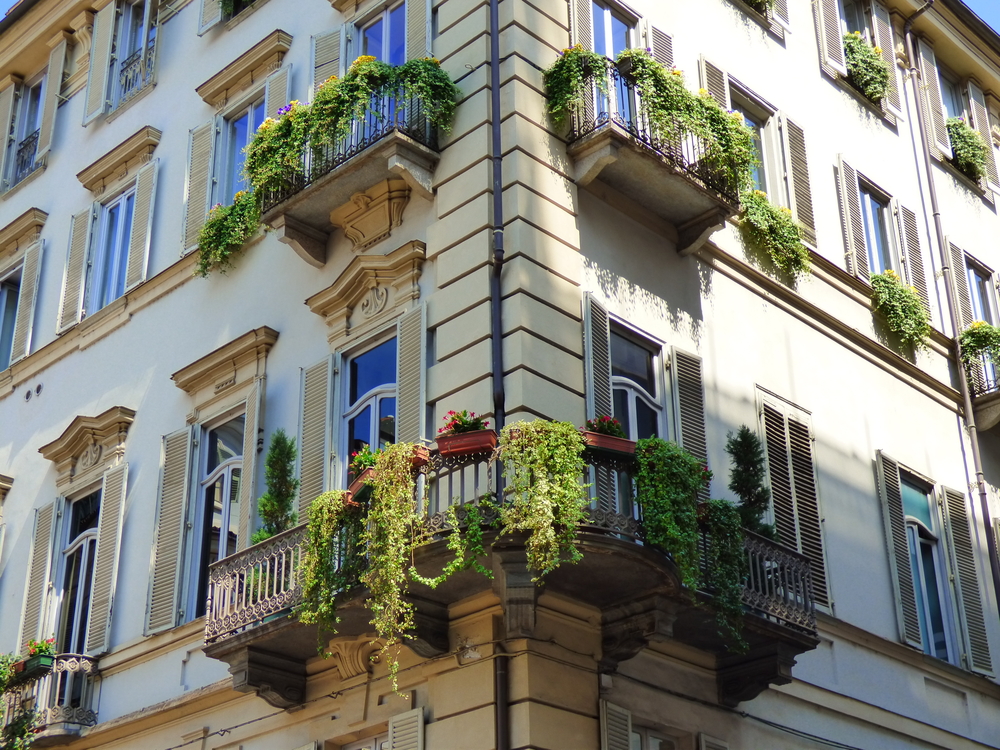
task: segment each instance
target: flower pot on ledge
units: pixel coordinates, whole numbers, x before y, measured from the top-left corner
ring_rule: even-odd
[[[416,469],[427,464],[430,459],[429,449],[425,446],[421,445],[415,445],[413,451],[411,458],[411,464],[414,469]]]
[[[41,654],[15,663],[11,665],[15,674],[12,683],[18,684],[38,679],[42,677],[50,672],[54,663],[55,655]]]
[[[363,499],[370,490],[367,481],[373,472],[373,468],[366,468],[352,480],[348,488],[348,493],[350,493],[352,500],[347,502],[355,502]]]
[[[635,454],[636,442],[624,438],[586,430],[582,430],[581,432],[587,447],[594,450],[615,455],[631,457]]]
[[[483,454],[492,453],[497,444],[498,436],[494,430],[485,429],[466,432],[442,434],[437,437],[437,447],[441,456],[450,457],[455,457],[476,454]]]

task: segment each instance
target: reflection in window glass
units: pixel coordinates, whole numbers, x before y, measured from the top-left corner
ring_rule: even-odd
[[[395,384],[396,376],[396,339],[394,338],[352,359],[350,363],[350,399],[352,403],[373,389],[385,385]]]
[[[611,333],[612,385],[614,417],[618,419],[629,439],[635,440],[659,435],[662,409],[658,401],[658,391],[656,371],[659,347],[650,343],[645,346],[633,337],[613,329]]]
[[[348,457],[369,445],[374,449],[383,448],[396,441],[396,397],[397,341],[393,338],[350,359],[348,369],[347,405],[344,412]]]
[[[944,575],[942,553],[937,536],[932,500],[925,488],[903,476],[901,487],[904,511],[906,515],[907,534],[914,591],[920,624],[923,650],[930,655],[947,660],[949,656],[945,613],[942,596]]]
[[[888,202],[878,197],[866,186],[861,186],[860,191],[861,203],[870,271],[872,275],[881,273],[894,268],[893,255],[890,243],[889,224],[889,211]]]
[[[0,372],[9,366],[12,353],[13,338],[19,292],[19,284],[16,278],[12,277],[0,283]]]

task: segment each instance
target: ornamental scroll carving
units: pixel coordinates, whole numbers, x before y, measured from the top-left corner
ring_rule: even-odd
[[[387,288],[376,285],[369,289],[367,295],[361,304],[361,310],[363,315],[368,318],[380,312],[385,309],[388,299],[389,294]]]
[[[369,637],[363,636],[354,641],[340,640],[331,643],[328,650],[343,679],[348,679],[368,672],[372,664],[378,661],[375,656],[381,649],[381,642],[372,642]]]
[[[362,252],[388,237],[392,229],[401,225],[403,212],[409,200],[411,189],[403,179],[394,178],[381,181],[364,192],[353,195],[350,201],[331,212],[330,219],[334,226],[343,229],[345,235],[352,243],[355,252]]]
[[[102,446],[96,443],[93,443],[83,449],[77,458],[74,473],[78,473],[89,469],[96,465],[100,460],[103,452]]]

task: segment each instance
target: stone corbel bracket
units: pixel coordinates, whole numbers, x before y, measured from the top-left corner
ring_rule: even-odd
[[[327,260],[327,245],[328,235],[285,214],[280,214],[270,222],[270,226],[275,232],[278,240],[292,248],[297,255],[303,260],[314,267],[322,268]]]
[[[331,212],[330,221],[334,226],[343,230],[346,237],[351,241],[355,252],[362,252],[391,235],[392,229],[401,225],[403,212],[409,201],[411,189],[405,180],[395,178],[381,181],[363,192],[354,194],[349,202]]]
[[[654,640],[664,640],[673,638],[673,626],[678,614],[678,603],[660,595],[652,595],[638,600],[626,603],[605,611],[602,616],[602,654],[599,663],[599,672],[610,673],[616,671],[619,663],[634,657]]]
[[[5,475],[0,474],[0,521],[2,521],[3,515],[2,511],[4,501],[13,484],[13,478]]]
[[[493,545],[494,574],[493,585],[494,591],[500,600],[503,613],[503,638],[508,639],[533,636],[537,618],[537,602],[540,585],[533,580],[534,574],[527,564],[526,551],[523,545],[498,543]]]
[[[722,208],[714,208],[677,227],[678,232],[677,253],[682,256],[690,255],[697,250],[706,242],[710,235],[722,228],[732,212]]]
[[[239,692],[255,694],[276,708],[287,709],[301,705],[306,697],[306,677],[305,666],[302,662],[250,647],[245,647],[231,659],[229,670],[233,679],[233,688]]]
[[[721,661],[717,671],[717,682],[720,704],[732,708],[743,702],[754,698],[771,685],[782,685],[790,683],[792,679],[792,667],[796,664],[795,653],[789,645],[781,643],[772,643],[766,647],[752,651],[748,654]]]

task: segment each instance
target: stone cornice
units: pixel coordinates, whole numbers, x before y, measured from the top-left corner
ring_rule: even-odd
[[[48,214],[40,209],[33,207],[30,208],[0,230],[0,259],[14,253],[38,240],[42,228],[47,218]]]
[[[210,385],[214,391],[218,392],[235,383],[235,374],[241,367],[266,357],[279,335],[274,329],[265,326],[250,331],[217,349],[171,375],[176,385],[193,397]]]
[[[14,481],[13,478],[0,474],[0,506],[1,508],[7,494],[10,490]]]
[[[145,126],[76,175],[85,188],[96,193],[101,193],[108,184],[122,178],[138,166],[147,162],[161,137],[161,131],[149,126]]]
[[[76,416],[58,439],[38,448],[41,454],[57,466],[57,485],[62,489],[72,485],[77,478],[84,475],[89,476],[101,472],[123,454],[124,442],[135,415],[135,411],[126,407],[115,406],[94,417]]]
[[[224,105],[233,95],[264,79],[267,75],[280,67],[283,57],[292,44],[292,36],[283,30],[277,29],[252,47],[218,73],[196,88],[198,95],[208,104],[218,107]]]

